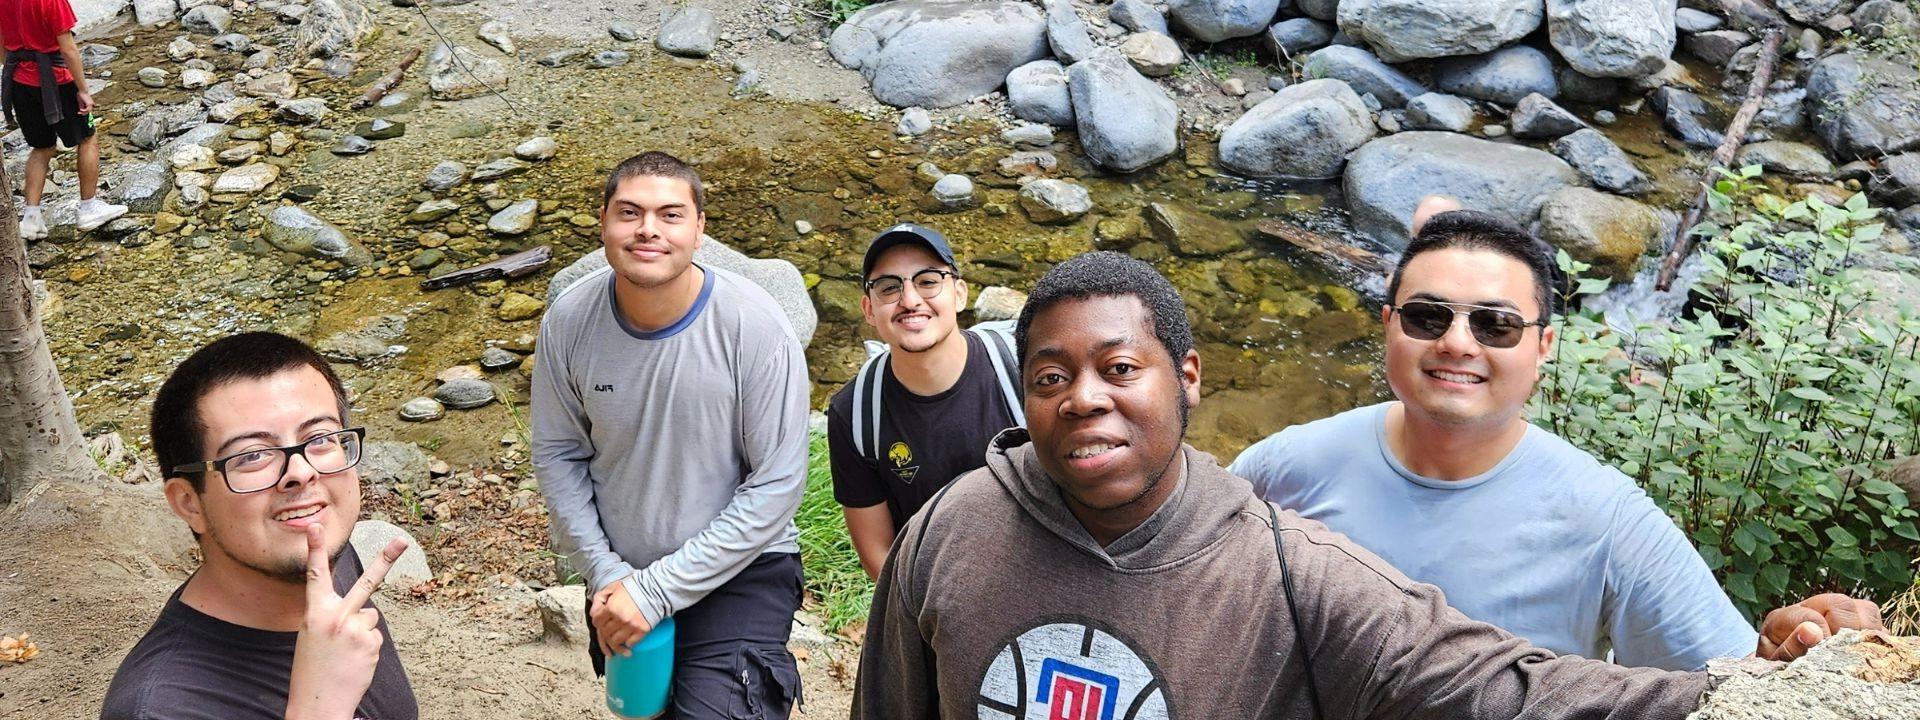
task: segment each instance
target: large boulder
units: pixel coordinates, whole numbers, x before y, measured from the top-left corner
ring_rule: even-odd
[[[1474,55],[1489,52],[1521,38],[1538,28],[1544,18],[1541,0],[1345,0],[1338,5],[1337,14],[1341,29],[1354,38],[1368,43],[1383,60],[1397,63],[1416,59]]]
[[[1157,32],[1163,34],[1171,34],[1165,17],[1146,0],[1116,0],[1109,8],[1109,20],[1135,32]]]
[[[353,50],[377,29],[376,18],[356,0],[312,0],[295,31],[295,47],[298,52],[317,57],[334,57]]]
[[[165,159],[159,159],[137,163],[125,163],[113,166],[109,173],[111,179],[109,195],[115,202],[127,205],[130,212],[138,214],[150,214],[160,210],[172,185],[172,168]]]
[[[1814,65],[1807,82],[1807,108],[1814,121],[1814,128],[1830,152],[1845,158],[1873,158],[1920,148],[1920,68],[1885,57],[1860,57],[1848,52],[1823,58]]]
[[[363,568],[372,566],[386,545],[395,538],[404,540],[407,546],[398,559],[393,563],[378,591],[397,597],[406,597],[410,588],[434,578],[423,548],[406,530],[390,523],[378,520],[365,520],[356,523],[351,534],[350,542]]]
[[[136,21],[139,25],[146,26],[156,25],[174,20],[180,11],[176,0],[133,0],[132,5]],[[94,63],[86,62],[87,66],[92,67]]]
[[[848,68],[859,70],[868,80],[877,99],[894,106],[949,107],[998,89],[1012,69],[1049,55],[1046,20],[1034,6],[1010,0],[897,0],[871,5],[852,16],[831,34],[830,51],[835,59]]]
[[[1069,88],[1080,140],[1088,156],[1100,167],[1119,172],[1132,172],[1159,162],[1178,150],[1178,107],[1159,85],[1142,75],[1117,51],[1103,47],[1093,57],[1069,67]]]
[[[1441,90],[1453,94],[1512,106],[1528,95],[1536,93],[1551,99],[1559,95],[1559,86],[1551,58],[1545,52],[1529,46],[1517,45],[1483,55],[1450,59],[1436,63],[1432,70],[1433,83]]]
[[[506,89],[509,76],[505,65],[498,59],[483,56],[467,47],[437,44],[428,59],[429,88],[433,98],[441,100],[457,100],[475,97]]]
[[[1300,15],[1311,18],[1326,21],[1333,21],[1337,20],[1339,0],[1295,0],[1294,5]]]
[[[1735,159],[1735,166],[1760,165],[1765,171],[1803,177],[1824,178],[1833,175],[1835,165],[1817,148],[1807,144],[1785,141],[1765,141],[1746,145],[1740,148]]]
[[[1544,151],[1444,132],[1403,132],[1372,141],[1350,155],[1344,178],[1344,189],[1355,230],[1386,247],[1400,249],[1408,242],[1412,213],[1420,199],[1437,192],[1457,199],[1466,207],[1492,213],[1523,226],[1531,226],[1547,197],[1560,188],[1580,185],[1580,176],[1564,161]]]
[[[1384,63],[1363,49],[1351,46],[1336,45],[1316,51],[1309,56],[1304,66],[1303,75],[1308,79],[1330,78],[1345,81],[1356,93],[1373,95],[1384,107],[1397,108],[1403,107],[1414,97],[1425,94],[1428,90],[1414,79]]]
[[[1887,157],[1884,161],[1880,171],[1869,186],[1870,192],[1877,198],[1891,206],[1901,207],[1920,203],[1920,151]]]
[[[1378,130],[1362,100],[1344,81],[1320,78],[1288,86],[1246,112],[1223,132],[1219,146],[1221,163],[1230,169],[1254,177],[1327,178],[1338,176],[1348,154],[1375,137]]]
[[[1659,216],[1652,208],[1633,200],[1582,187],[1562,187],[1549,195],[1540,210],[1540,237],[1552,246],[1564,250],[1574,259],[1591,264],[1589,275],[1619,282],[1631,279],[1640,260],[1650,249],[1658,247],[1663,225]]]
[[[1276,58],[1289,58],[1323,48],[1332,43],[1336,30],[1332,24],[1309,18],[1294,18],[1273,24],[1266,32],[1267,46]]]
[[[1790,18],[1800,23],[1808,25],[1816,25],[1829,18],[1850,12],[1859,0],[1775,0],[1777,8]]]
[[[1546,0],[1546,14],[1551,44],[1575,71],[1594,77],[1646,77],[1663,69],[1677,39],[1674,18],[1677,0]]]
[[[1584,128],[1561,137],[1552,143],[1552,150],[1595,186],[1614,193],[1630,195],[1644,194],[1652,189],[1651,179],[1636,166],[1630,157],[1599,131],[1591,128]]]
[[[1523,139],[1555,139],[1588,126],[1579,118],[1536,92],[1523,98],[1510,116],[1511,129],[1515,137]]]
[[[1168,7],[1174,27],[1190,37],[1209,43],[1256,35],[1267,29],[1282,5],[1282,0],[1169,0]]]
[[[232,12],[224,7],[208,4],[194,7],[181,16],[182,28],[191,32],[207,35],[219,35],[227,33],[232,23]]]
[[[656,47],[663,52],[682,57],[704,58],[710,56],[717,41],[716,18],[710,9],[697,6],[683,6],[662,23],[655,40]]]
[[[1096,45],[1088,33],[1088,28],[1068,0],[1044,0],[1043,5],[1046,13],[1048,42],[1055,56],[1065,63],[1077,62],[1091,55]]]
[[[1068,87],[1068,77],[1065,67],[1052,59],[1042,59],[1019,66],[1009,73],[1006,80],[1009,103],[1015,116],[1027,121],[1060,126],[1072,125],[1074,120],[1073,108]]]
[[[785,313],[790,326],[803,346],[809,344],[814,335],[818,319],[813,303],[808,295],[804,278],[792,263],[778,259],[761,259],[749,257],[710,237],[703,235],[701,247],[695,252],[694,259],[698,263],[727,270],[747,278],[768,292]],[[550,306],[564,289],[586,275],[608,266],[603,249],[595,249],[555,274],[549,283],[546,301]]]

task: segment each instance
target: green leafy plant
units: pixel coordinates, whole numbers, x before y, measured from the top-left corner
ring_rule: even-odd
[[[875,0],[817,0],[818,14],[823,15],[830,26],[836,27],[844,22],[856,12],[873,3]]]
[[[1637,480],[1689,536],[1738,606],[1750,617],[1817,592],[1841,591],[1885,600],[1913,587],[1920,540],[1912,499],[1879,475],[1890,460],[1920,451],[1920,317],[1869,310],[1876,293],[1862,265],[1884,230],[1862,194],[1835,208],[1813,197],[1792,203],[1764,191],[1757,166],[1722,174],[1710,191],[1710,218],[1697,227],[1704,269],[1695,291],[1701,310],[1692,316],[1631,328],[1614,328],[1594,314],[1569,314],[1559,327],[1554,359],[1534,400],[1533,419]],[[1579,279],[1566,299],[1603,290],[1604,280]],[[1587,267],[1560,253],[1560,264],[1572,277]],[[1873,253],[1878,262],[1911,263],[1910,259]]]
[[[807,590],[818,602],[830,631],[866,620],[874,585],[867,577],[848,534],[840,506],[834,498],[825,435],[819,433],[811,439],[805,495],[795,519],[800,535],[799,540]]]

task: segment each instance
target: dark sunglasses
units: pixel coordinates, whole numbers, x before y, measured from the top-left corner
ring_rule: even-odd
[[[1443,337],[1453,325],[1456,313],[1465,313],[1468,317],[1468,325],[1472,335],[1479,344],[1492,348],[1512,348],[1519,344],[1528,326],[1544,326],[1548,323],[1544,319],[1530,322],[1517,312],[1505,309],[1460,303],[1446,303],[1427,301],[1410,301],[1399,305],[1388,307],[1399,314],[1402,331],[1415,340],[1431,341]]]

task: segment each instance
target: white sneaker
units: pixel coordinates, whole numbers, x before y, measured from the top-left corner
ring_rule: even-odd
[[[41,212],[37,208],[22,213],[19,222],[20,233],[23,240],[34,241],[45,239],[49,233],[49,229]]]
[[[127,213],[128,207],[124,205],[117,205],[105,203],[97,198],[93,198],[82,202],[78,208],[77,219],[77,226],[80,231],[85,232],[91,231]]]

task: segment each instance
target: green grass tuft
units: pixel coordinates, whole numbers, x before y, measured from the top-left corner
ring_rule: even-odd
[[[873,584],[866,576],[846,529],[841,507],[834,498],[825,435],[816,435],[811,438],[805,496],[795,518],[800,534],[799,541],[808,592],[817,602],[831,632],[866,620],[873,593]]]

